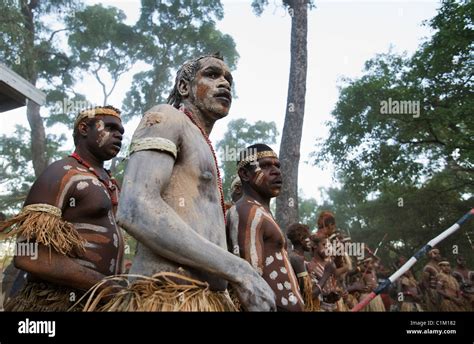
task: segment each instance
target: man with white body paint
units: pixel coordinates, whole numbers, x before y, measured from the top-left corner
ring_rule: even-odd
[[[224,214],[225,208],[220,177],[214,150],[209,137],[215,122],[228,114],[231,104],[232,76],[228,67],[219,55],[206,55],[188,61],[178,70],[174,87],[166,105],[157,105],[146,112],[132,138],[130,158],[124,177],[122,194],[117,217],[118,223],[137,240],[137,252],[130,271],[133,280],[128,288],[117,295],[117,299],[109,301],[114,310],[137,311],[231,311],[236,309],[226,290],[229,282],[246,311],[269,311],[275,308],[272,290],[248,263],[227,252]],[[143,278],[134,278],[140,274]]]
[[[270,199],[277,196],[280,192],[282,181],[280,169],[280,163],[276,154],[265,144],[255,144],[242,151],[238,164],[238,173],[242,182],[243,195],[228,212],[227,223],[227,234],[229,250],[249,262],[271,287],[275,294],[277,311],[304,311],[304,303],[299,289],[298,282],[288,257],[286,239],[279,226],[274,220],[269,207]]]
[[[16,256],[14,260],[15,266],[29,273],[27,283],[17,295],[8,301],[5,307],[5,311],[66,311],[78,301],[82,293],[107,276],[122,273],[123,241],[121,232],[115,221],[115,209],[118,204],[118,185],[103,166],[104,161],[109,160],[116,156],[121,148],[122,136],[124,132],[120,117],[120,111],[110,106],[104,106],[80,112],[74,124],[74,132],[75,152],[70,156],[55,162],[49,166],[34,183],[28,195],[21,213],[1,224],[0,231],[11,228],[9,235],[17,234],[18,242],[28,241],[38,243],[37,260],[27,256]]]

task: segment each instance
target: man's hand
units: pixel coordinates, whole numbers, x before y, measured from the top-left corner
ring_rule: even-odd
[[[251,267],[248,272],[243,277],[241,283],[233,284],[233,287],[237,295],[245,310],[250,311],[276,311],[275,296],[274,292],[263,278]]]

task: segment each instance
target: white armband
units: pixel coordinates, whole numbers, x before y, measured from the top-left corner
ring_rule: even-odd
[[[138,139],[132,142],[130,148],[130,155],[137,151],[148,150],[155,150],[164,151],[172,154],[175,159],[177,158],[177,152],[178,150],[175,144],[171,141],[165,138],[157,137],[146,137],[148,138]]]

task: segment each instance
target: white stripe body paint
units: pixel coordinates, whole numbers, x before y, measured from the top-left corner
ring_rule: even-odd
[[[80,259],[75,259],[73,260],[79,264],[79,265],[90,268],[95,269],[97,269],[97,266],[94,264],[88,261],[87,261]]]
[[[109,231],[110,230],[106,227],[91,224],[87,223],[73,223],[74,227],[77,229],[85,229],[96,232],[105,233]]]
[[[251,263],[254,268],[258,270],[259,269],[258,262],[257,245],[257,241],[256,234],[257,236],[257,231],[261,224],[261,219],[263,214],[264,214],[262,210],[259,208],[257,208],[255,215],[251,223],[250,232],[250,257]]]
[[[96,176],[73,175],[66,184],[62,191],[58,202],[57,207],[61,209],[63,208],[64,199],[69,190],[72,185],[73,184],[80,181],[92,180],[92,181],[96,180]]]

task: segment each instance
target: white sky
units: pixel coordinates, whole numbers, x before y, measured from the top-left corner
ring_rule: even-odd
[[[331,169],[323,170],[306,163],[309,159],[309,155],[314,149],[315,139],[327,135],[327,129],[323,123],[331,119],[331,113],[338,98],[338,79],[342,77],[356,77],[361,75],[364,62],[378,53],[385,53],[392,45],[394,51],[413,53],[420,43],[422,38],[430,35],[428,28],[421,26],[421,22],[434,16],[439,5],[439,1],[330,1],[318,0],[316,9],[309,12],[308,23],[308,65],[306,106],[299,171],[299,186],[304,192],[303,196],[320,199],[319,187],[332,186]],[[230,120],[242,117],[253,123],[257,120],[275,121],[281,135],[283,129],[290,64],[290,37],[291,19],[281,6],[281,0],[269,0],[270,4],[261,17],[254,16],[250,5],[252,0],[221,0],[224,5],[225,15],[217,27],[234,38],[240,58],[237,68],[233,73],[238,98],[234,99],[229,116],[216,124],[211,135],[213,143],[221,139]],[[2,122],[0,134],[11,133],[16,123],[27,126],[26,107],[0,114]],[[125,11],[128,23],[133,24],[138,17],[140,1],[136,0],[108,0],[101,3],[118,7]],[[120,107],[124,96],[129,87],[134,70],[123,76],[108,103]],[[77,87],[78,91],[85,94],[93,103],[101,103],[101,92],[98,84],[92,79],[85,78],[85,82]],[[138,123],[138,119],[127,124],[125,137],[129,140]],[[89,5],[100,1],[86,0]],[[279,143],[273,147],[278,151]]]

